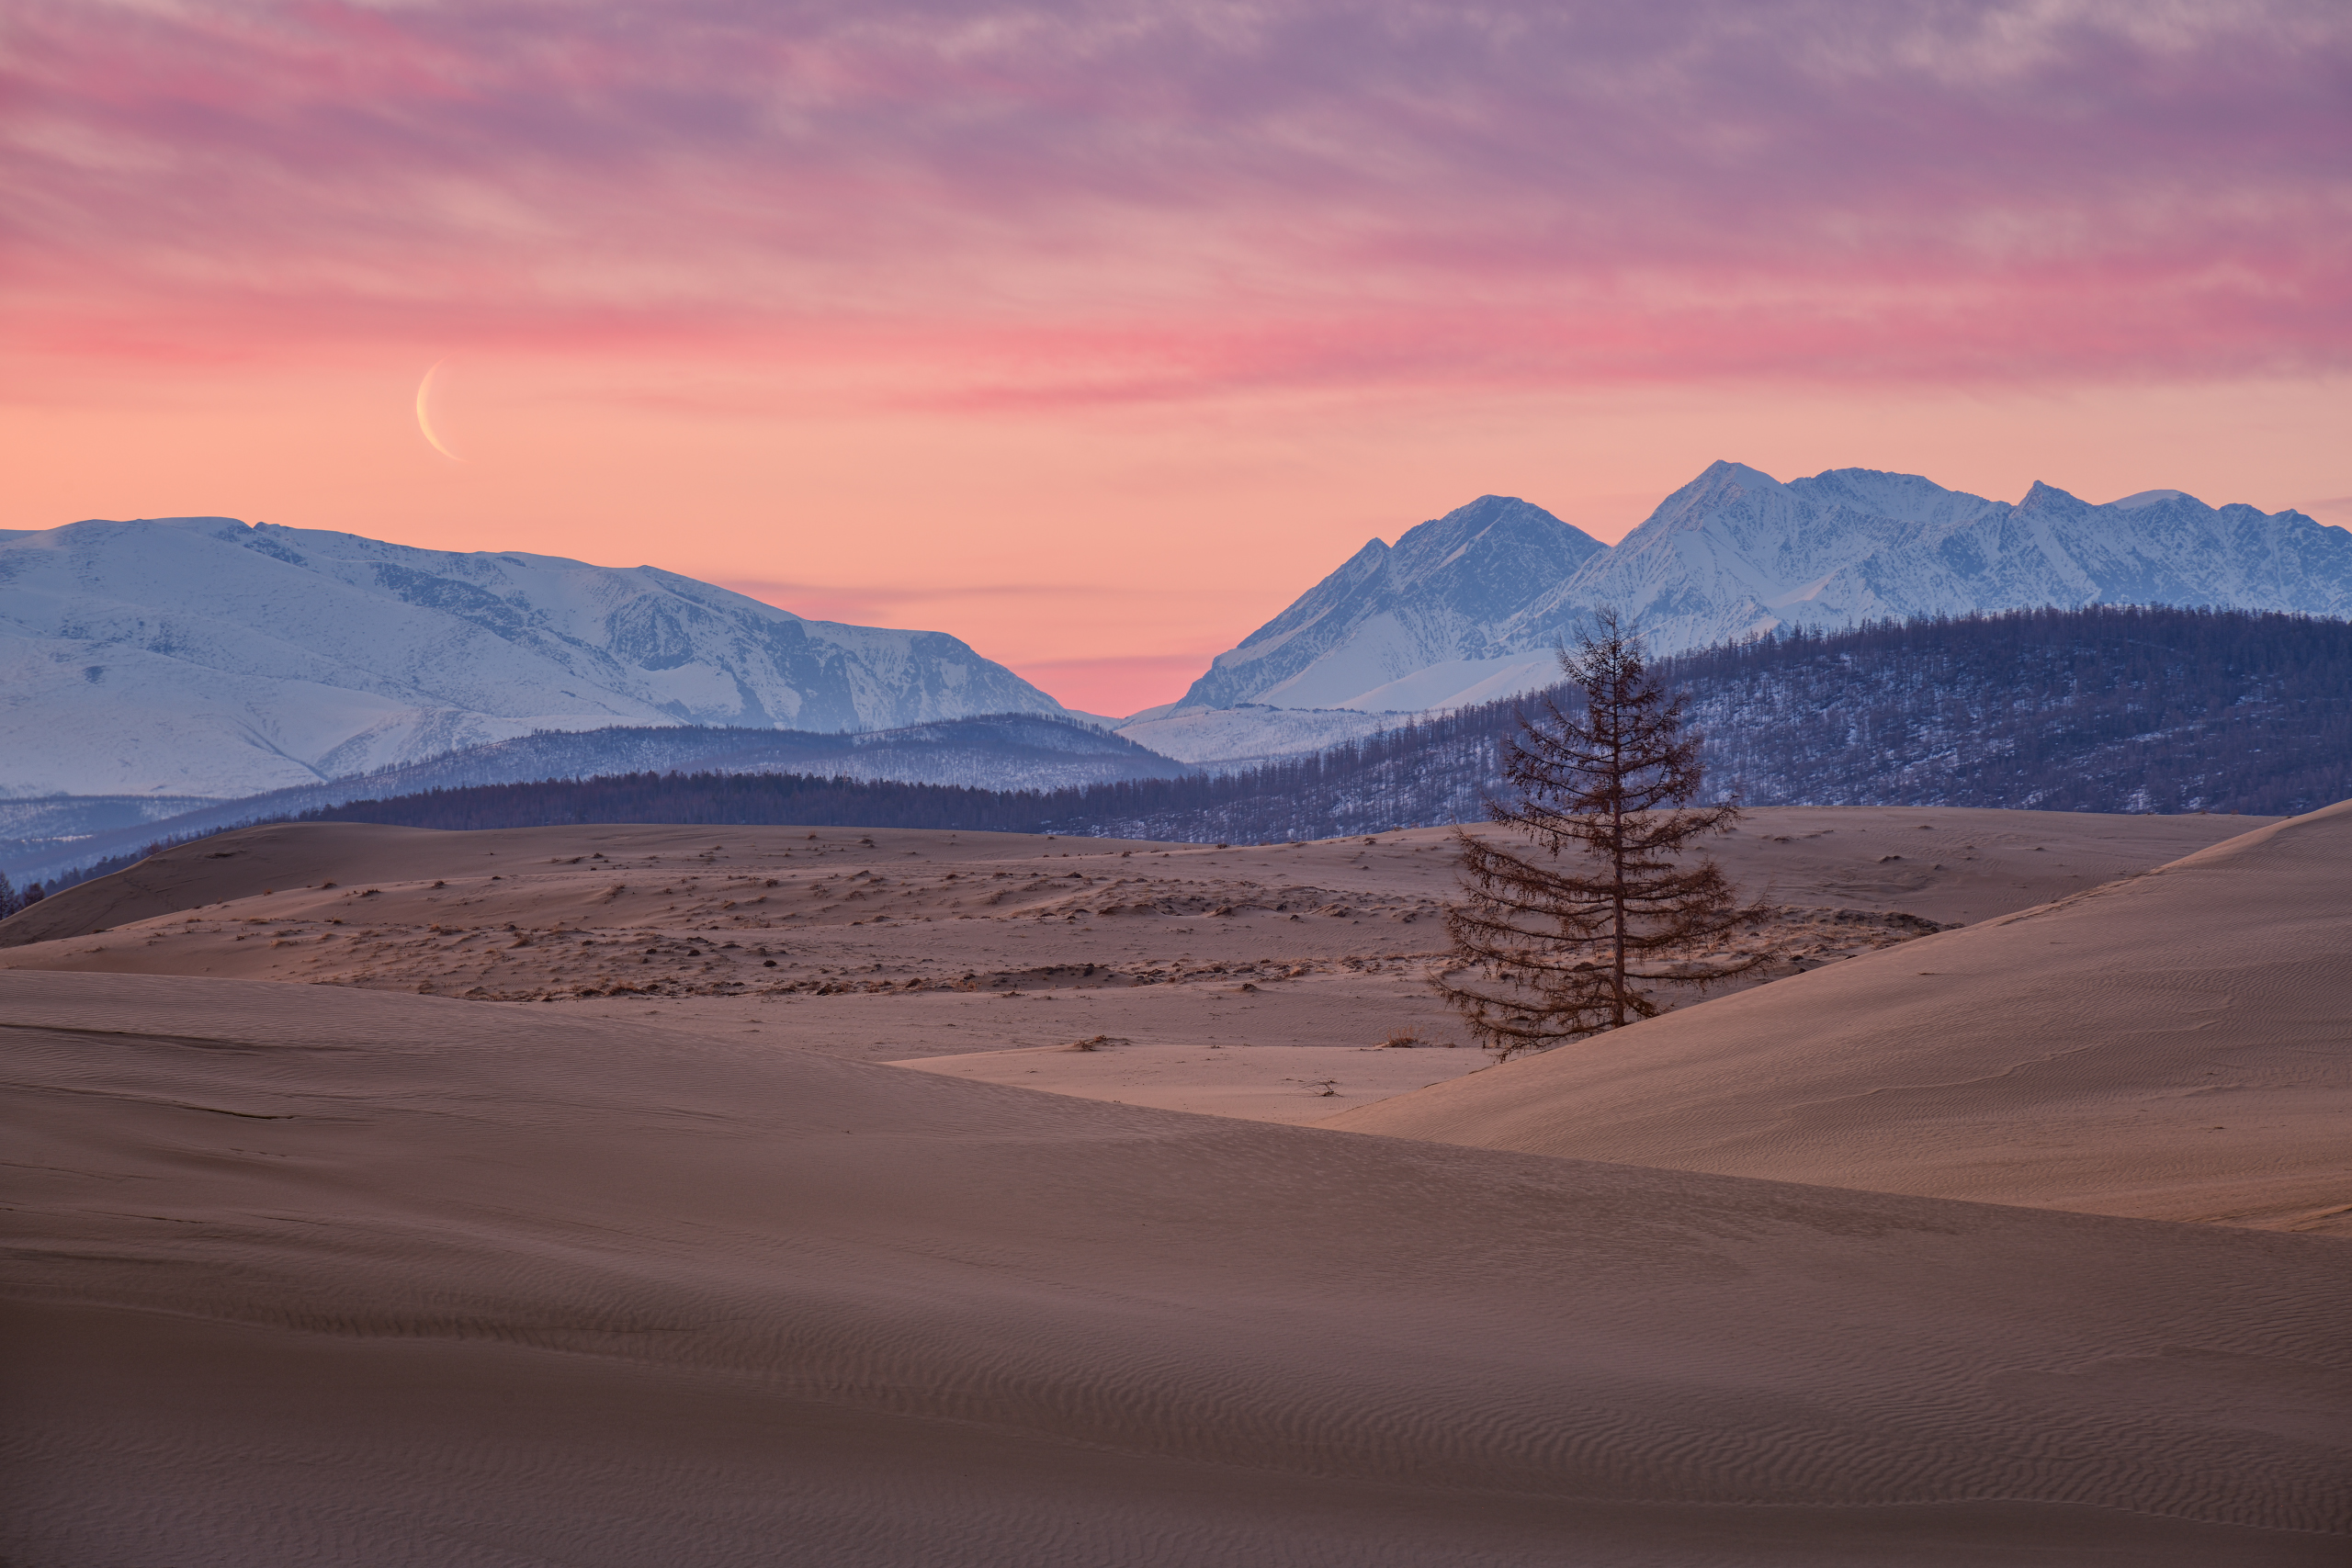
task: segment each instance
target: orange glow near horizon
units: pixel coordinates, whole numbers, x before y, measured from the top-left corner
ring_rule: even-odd
[[[1118,716],[1177,697],[1213,656],[1264,622],[1356,549],[1487,492],[1521,495],[1611,544],[1714,457],[1731,457],[1787,478],[1848,465],[1901,469],[2005,500],[2041,479],[2095,501],[2158,486],[2352,522],[2336,443],[2352,408],[2342,385],[2256,385],[1892,400],[1818,390],[1657,389],[1604,397],[1525,396],[1484,400],[1269,400],[1263,408],[1036,414],[722,414],[452,360],[436,390],[435,420],[467,461],[452,464],[420,437],[411,378],[209,378],[202,398],[143,397],[148,406],[16,412],[9,527],[40,528],[90,516],[220,515],[354,533],[430,548],[519,550],[676,570],[819,619],[946,630],[1081,710]]]
[[[2285,0],[2208,15],[1920,13],[1845,0],[1761,29],[1683,0],[1440,18],[1375,4],[1346,24],[1285,0],[1220,33],[1173,10],[1114,26],[1047,7],[931,31],[823,3],[763,21],[695,0],[662,11],[657,43],[634,8],[189,5],[168,11],[103,3],[28,14],[6,86],[22,212],[0,367],[9,529],[97,517],[216,513],[450,549],[518,549],[682,571],[815,617],[946,630],[1082,710],[1120,715],[1161,701],[1355,550],[1489,491],[1518,495],[1611,542],[1718,457],[1790,478],[1839,466],[1896,469],[2005,500],[2041,479],[2094,502],[2155,486],[2352,524],[2352,321],[2334,87],[2352,43],[2340,13]]]

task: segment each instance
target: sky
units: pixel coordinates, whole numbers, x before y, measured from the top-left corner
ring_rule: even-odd
[[[1791,478],[1838,466],[1897,469],[2005,500],[2041,479],[2095,502],[2159,486],[2352,524],[2352,13],[2339,1],[1898,0],[900,4],[894,0],[14,0],[0,21],[0,527],[43,528],[81,518],[220,514],[455,549],[519,549],[683,571],[817,617],[951,631],[1078,708],[1115,716],[1174,698],[1204,666],[1357,549],[1487,492],[1518,495],[1611,542],[1716,457]]]

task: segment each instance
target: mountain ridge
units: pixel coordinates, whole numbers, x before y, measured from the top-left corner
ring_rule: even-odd
[[[2291,510],[2268,514],[2239,502],[2213,508],[2180,491],[2151,490],[2096,506],[2039,480],[2014,504],[1944,488],[1921,476],[1849,467],[1784,482],[1751,466],[1720,459],[1668,496],[1614,547],[1590,542],[1565,573],[1544,555],[1511,557],[1515,536],[1487,529],[1461,541],[1456,576],[1475,581],[1520,577],[1515,608],[1482,619],[1464,596],[1419,595],[1418,582],[1382,581],[1378,595],[1362,586],[1381,558],[1368,547],[1214,664],[1166,716],[1250,705],[1401,712],[1443,710],[1531,691],[1555,678],[1550,650],[1581,630],[1591,609],[1607,603],[1629,614],[1655,654],[1672,654],[1782,629],[1834,630],[1884,620],[2126,603],[2352,616],[2352,536]],[[1443,626],[1443,637],[1413,642],[1394,634],[1418,618]],[[1405,541],[1502,498],[1488,497],[1399,537]],[[1264,644],[1295,650],[1283,660],[1241,656]],[[1311,644],[1281,635],[1295,621],[1315,630]],[[1512,502],[1566,529],[1541,508]],[[1430,656],[1408,671],[1410,651]]]
[[[2104,813],[2301,815],[2352,795],[2352,621],[2275,613],[2096,607],[1894,623],[1835,633],[1792,632],[1659,660],[1657,675],[1687,694],[1708,777],[1705,796],[1759,807],[1845,806]],[[348,780],[336,807],[279,797],[113,831],[113,836],[0,865],[24,880],[72,863],[68,884],[127,866],[153,841],[174,842],[272,817],[463,829],[577,822],[802,823],[1251,844],[1349,837],[1480,819],[1486,800],[1507,788],[1498,756],[1526,705],[1504,699],[1243,765],[1006,790],[901,782],[911,769],[859,765],[868,783],[803,773],[731,772],[741,757],[674,758],[697,771],[557,778],[394,794],[414,777]],[[1884,871],[1882,883],[1908,885],[1921,869],[1915,862]],[[1068,725],[1070,742],[1093,750],[1102,736]],[[937,760],[901,754],[940,779]],[[707,735],[722,749],[735,745],[739,731]],[[667,746],[676,732],[633,732]]]
[[[986,713],[1069,713],[1051,696],[945,633],[819,622],[659,567],[613,568],[520,551],[432,551],[341,533],[196,517],[78,523],[0,536],[0,794],[242,795],[318,782],[547,729],[715,724],[841,731],[886,728]]]

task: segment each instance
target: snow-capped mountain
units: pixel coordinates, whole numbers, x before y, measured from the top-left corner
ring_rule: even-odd
[[[2040,482],[2014,505],[1944,489],[1921,477],[1843,468],[1784,484],[1752,468],[1719,461],[1665,502],[1638,529],[1536,604],[1501,636],[1515,646],[1558,637],[1590,606],[1611,603],[1634,615],[1657,651],[1678,651],[1782,626],[1838,628],[1874,619],[2108,604],[2291,611],[2342,617],[2352,614],[2352,536],[2290,511],[2268,515],[2243,503],[2214,508],[2178,491],[2154,490],[2097,506]]]
[[[1489,497],[1404,536],[1392,552],[1374,543],[1215,664],[1168,716],[1240,706],[1406,711],[1449,708],[1513,694],[1557,678],[1551,649],[1576,633],[1593,606],[1611,604],[1632,615],[1655,653],[1671,653],[1785,626],[1838,628],[1871,620],[2100,604],[2160,604],[2352,615],[2352,535],[2291,511],[2267,514],[2245,504],[2213,508],[2178,491],[2151,491],[2098,506],[2039,482],[2016,504],[1947,490],[1923,478],[1851,468],[1784,483],[1751,467],[1719,461],[1668,499],[1614,548],[1600,546],[1529,504]],[[1421,536],[1431,536],[1408,573],[1393,566]],[[1442,570],[1422,566],[1443,540]]]
[[[1286,708],[1416,709],[1444,700],[1464,701],[1462,671],[1485,666],[1505,651],[1496,637],[1607,547],[1541,509],[1515,498],[1489,495],[1406,532],[1393,547],[1375,538],[1281,615],[1215,661],[1172,710],[1230,708],[1245,702]]]
[[[651,567],[612,569],[521,552],[452,553],[222,518],[84,522],[45,531],[0,531],[0,794],[243,795],[378,769],[539,730],[673,724],[778,727],[823,731],[878,729],[988,713],[1066,713],[1049,695],[946,634],[815,622],[718,587]]]

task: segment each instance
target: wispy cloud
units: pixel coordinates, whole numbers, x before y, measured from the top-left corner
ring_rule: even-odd
[[[2339,368],[2352,359],[2343,104],[2352,75],[2352,21],[2334,0],[2112,6],[2083,0],[1675,0],[1436,6],[1389,0],[1208,5],[950,4],[341,4],[36,2],[17,7],[6,65],[7,216],[19,341],[62,357],[300,355],[355,344],[458,343],[752,361],[870,401],[980,411],[1377,385],[1511,388],[1794,376],[1835,383],[2073,381]]]

